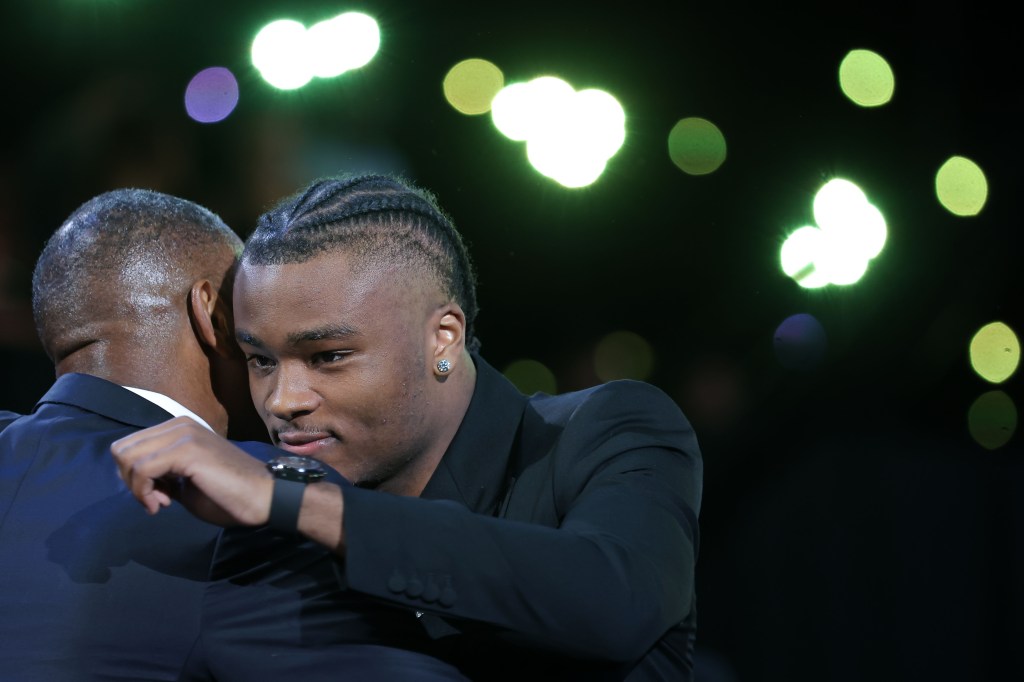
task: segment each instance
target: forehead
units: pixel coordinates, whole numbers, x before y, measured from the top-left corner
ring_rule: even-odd
[[[410,317],[422,313],[428,297],[422,285],[422,278],[411,277],[409,272],[356,265],[354,256],[344,252],[334,252],[300,263],[269,265],[241,264],[236,278],[234,294],[236,323],[239,327],[265,338],[320,326],[342,324],[350,328],[368,331],[414,322]]]
[[[381,278],[352,267],[350,255],[339,252],[316,257],[305,262],[267,265],[240,264],[234,287],[236,306],[248,310],[255,308],[287,309],[296,307],[301,310],[347,307],[373,293]]]

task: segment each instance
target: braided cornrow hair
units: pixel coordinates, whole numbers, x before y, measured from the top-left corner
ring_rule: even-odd
[[[245,244],[242,262],[258,265],[302,263],[331,250],[343,249],[361,256],[382,259],[401,265],[421,267],[435,278],[443,291],[462,307],[466,320],[467,349],[477,350],[480,344],[472,330],[478,310],[475,273],[464,242],[450,218],[439,206],[433,194],[395,175],[372,173],[318,179],[260,216],[256,228]]]

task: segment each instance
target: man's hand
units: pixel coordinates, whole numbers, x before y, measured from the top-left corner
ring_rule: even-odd
[[[121,476],[133,494],[152,515],[176,499],[197,517],[220,526],[241,525],[260,525],[268,521],[274,479],[263,463],[188,417],[178,417],[115,441],[110,447]]]

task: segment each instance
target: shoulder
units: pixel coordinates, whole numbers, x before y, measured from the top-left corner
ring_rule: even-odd
[[[663,390],[649,383],[631,380],[617,380],[579,391],[552,396],[535,395],[530,398],[521,433],[521,477],[553,503],[554,517],[561,518],[576,502],[585,489],[595,490],[605,484],[623,493],[626,500],[647,485],[659,490],[670,489],[672,498],[683,507],[696,508],[699,504],[703,468],[702,455],[694,429],[676,402]]]
[[[534,454],[527,459],[534,460],[542,451],[568,467],[583,464],[598,466],[600,462],[626,453],[644,451],[656,457],[682,457],[692,461],[702,458],[697,437],[689,421],[675,401],[661,389],[649,383],[631,380],[617,380],[579,391],[552,396],[536,395],[530,398],[523,424],[523,445]]]
[[[265,462],[277,456],[282,454],[282,451],[268,443],[260,441],[241,441],[233,440],[230,442],[250,455]]]
[[[568,428],[602,424],[607,427],[609,422],[639,426],[645,424],[656,427],[691,430],[690,423],[676,402],[660,388],[649,383],[632,380],[616,380],[581,390],[557,395],[536,394],[529,399],[528,408],[549,423],[556,423]]]
[[[13,412],[4,410],[0,410],[0,431],[4,430],[10,423],[17,419],[23,415]]]

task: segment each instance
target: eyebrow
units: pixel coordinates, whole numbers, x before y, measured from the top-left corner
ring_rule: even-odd
[[[337,325],[328,325],[317,328],[290,333],[287,336],[288,345],[297,345],[303,342],[327,340],[343,340],[352,338],[358,336],[359,332],[353,328],[346,325],[341,324]]]
[[[359,331],[347,325],[327,325],[321,327],[289,333],[286,338],[289,345],[295,346],[304,342],[328,340],[344,340],[359,336]],[[255,335],[243,329],[237,329],[235,335],[237,341],[255,347],[264,347],[264,343]]]

